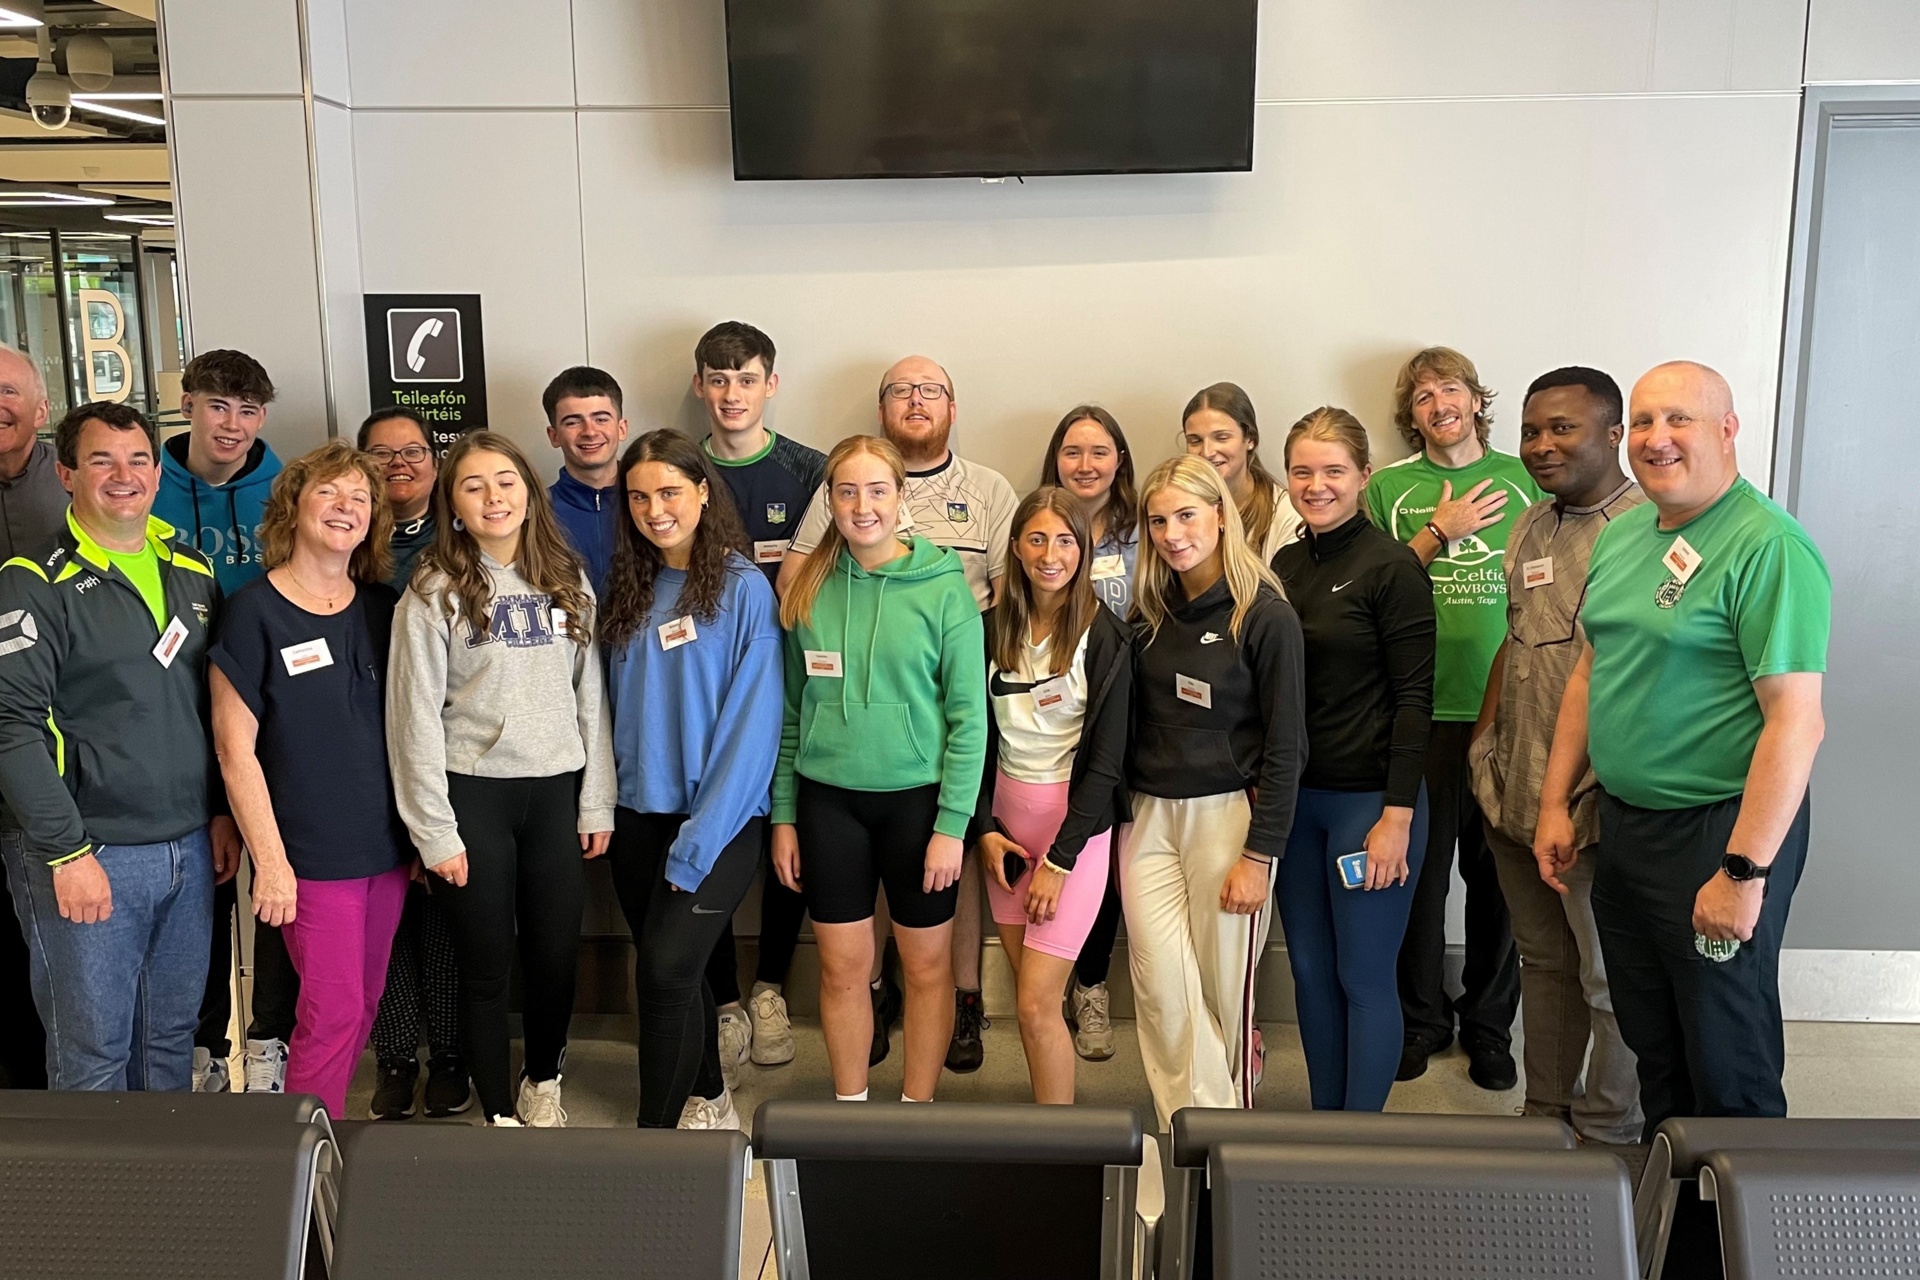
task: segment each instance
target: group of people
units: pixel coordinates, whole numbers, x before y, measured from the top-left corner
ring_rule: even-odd
[[[851,434],[824,456],[765,425],[780,380],[767,334],[727,321],[699,340],[692,379],[711,431],[630,434],[617,381],[584,365],[556,376],[542,402],[563,469],[550,488],[512,439],[480,429],[437,455],[425,425],[396,408],[282,467],[260,435],[274,391],[258,362],[231,350],[197,356],[182,376],[188,432],[165,443],[128,407],[80,405],[42,442],[48,403],[29,360],[0,351],[0,841],[18,932],[0,928],[0,1003],[13,1082],[71,1089],[225,1089],[235,873],[250,856],[256,963],[244,1087],[315,1092],[337,1115],[369,1037],[379,1065],[374,1116],[412,1115],[426,1032],[429,1115],[479,1108],[489,1124],[558,1126],[588,861],[605,856],[635,943],[641,1126],[738,1127],[731,1091],[739,1066],[794,1057],[783,987],[804,916],[811,916],[835,1096],[859,1101],[902,1019],[903,1101],[931,1100],[942,1072],[980,1066],[983,906],[1016,974],[1019,1033],[1037,1102],[1073,1102],[1076,1061],[1113,1055],[1107,976],[1123,917],[1141,1056],[1162,1127],[1181,1106],[1251,1107],[1264,1062],[1255,978],[1279,913],[1315,1108],[1374,1110],[1458,1035],[1480,1087],[1512,1088],[1515,1006],[1525,1021],[1526,1108],[1619,1143],[1675,1114],[1785,1114],[1777,954],[1807,844],[1807,782],[1818,743],[1830,580],[1805,531],[1738,474],[1732,394],[1711,368],[1665,363],[1623,394],[1604,372],[1563,367],[1527,389],[1517,458],[1490,448],[1493,393],[1458,351],[1423,349],[1398,374],[1394,421],[1414,453],[1376,469],[1364,425],[1329,405],[1291,424],[1269,471],[1251,399],[1231,382],[1197,392],[1178,423],[1184,451],[1137,482],[1128,437],[1108,410],[1081,404],[1059,419],[1031,494],[949,448],[958,397],[941,365],[909,356],[879,379],[877,435]],[[1463,992],[1444,983],[1446,890],[1456,858],[1467,887]],[[731,919],[758,879],[763,884],[756,978],[742,998]],[[522,968],[523,1063],[511,1072],[508,982]]]

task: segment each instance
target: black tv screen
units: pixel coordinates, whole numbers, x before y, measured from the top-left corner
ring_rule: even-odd
[[[726,0],[732,135],[736,179],[802,179],[1231,171],[1251,169],[1257,0]]]

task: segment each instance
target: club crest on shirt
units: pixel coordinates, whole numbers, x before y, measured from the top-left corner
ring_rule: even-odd
[[[950,501],[946,504],[947,517],[950,522],[957,524],[963,524],[970,522],[970,511],[967,503],[963,501],[958,502]]]
[[[191,607],[198,621],[203,628],[207,626],[209,615],[209,605],[196,601],[191,603]]]
[[[781,503],[767,503],[765,507],[765,518],[767,523],[773,525],[784,525],[787,521],[787,504]]]
[[[1655,597],[1655,603],[1659,608],[1670,610],[1678,604],[1684,592],[1686,584],[1675,578],[1670,578],[1658,588]]]

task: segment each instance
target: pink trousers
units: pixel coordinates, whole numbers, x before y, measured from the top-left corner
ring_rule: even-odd
[[[309,1093],[320,1097],[331,1117],[343,1117],[348,1087],[370,1033],[386,981],[390,951],[403,908],[408,882],[407,869],[398,868],[377,876],[345,880],[297,880],[296,916],[281,932],[300,982],[294,1031],[289,1046],[286,1087],[289,1093]]]

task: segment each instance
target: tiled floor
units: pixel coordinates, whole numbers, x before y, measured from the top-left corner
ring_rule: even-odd
[[[1920,1025],[1794,1023],[1787,1026],[1788,1064],[1786,1081],[1792,1112],[1806,1116],[1920,1117],[1920,1092],[1911,1085],[1920,1056]],[[574,1126],[630,1125],[637,1097],[633,1020],[583,1017],[575,1020],[564,1087],[566,1107]],[[1487,1093],[1467,1080],[1465,1055],[1457,1047],[1436,1058],[1423,1078],[1394,1087],[1389,1110],[1508,1115],[1521,1105],[1521,1092]],[[735,1103],[750,1126],[753,1108],[771,1097],[830,1097],[830,1078],[818,1025],[796,1024],[797,1057],[784,1067],[744,1067]],[[986,1032],[986,1065],[971,1076],[944,1076],[938,1097],[945,1101],[1026,1101],[1030,1095],[1017,1031],[1005,1021]],[[1079,1064],[1078,1095],[1081,1102],[1135,1106],[1150,1118],[1152,1111],[1131,1022],[1116,1023],[1118,1051],[1110,1062]],[[1258,1100],[1263,1107],[1303,1110],[1307,1105],[1305,1066],[1293,1024],[1266,1025],[1267,1069]],[[756,1177],[749,1185],[742,1276],[772,1275],[763,1181]],[[897,1097],[900,1084],[899,1035],[896,1030],[892,1055],[872,1072],[872,1097]],[[350,1115],[363,1118],[372,1092],[371,1056],[365,1060],[348,1103]]]

